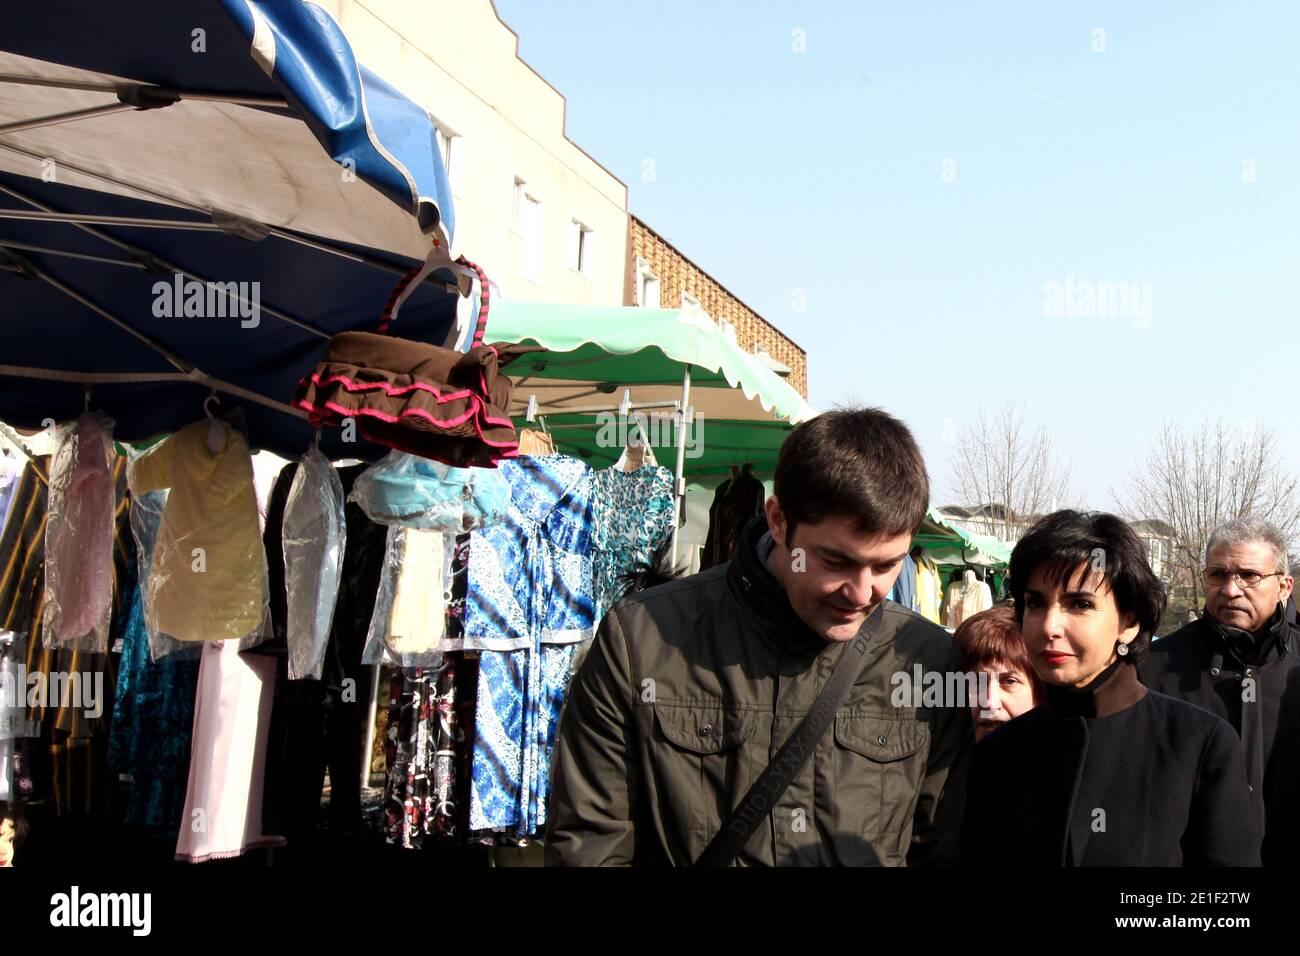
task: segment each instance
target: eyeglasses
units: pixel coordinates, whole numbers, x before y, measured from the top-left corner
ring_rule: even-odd
[[[1250,589],[1256,587],[1266,578],[1283,575],[1283,572],[1276,572],[1269,574],[1263,574],[1253,570],[1245,569],[1238,571],[1231,571],[1224,568],[1212,567],[1205,569],[1204,574],[1206,582],[1215,587],[1225,587],[1231,579],[1235,579],[1243,589]]]

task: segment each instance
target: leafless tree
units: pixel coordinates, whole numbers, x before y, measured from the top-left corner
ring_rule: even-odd
[[[968,421],[956,438],[952,468],[952,491],[965,506],[985,507],[991,520],[990,530],[1004,541],[1015,541],[1038,516],[1056,507],[1067,507],[1070,493],[1070,465],[1059,458],[1046,428],[1040,425],[1031,431],[1025,420],[1024,408],[1009,400],[995,415],[989,415],[981,407],[973,420]]]
[[[1275,435],[1250,421],[1234,425],[1204,420],[1197,431],[1188,431],[1163,421],[1144,461],[1133,467],[1122,489],[1111,491],[1122,514],[1133,520],[1160,519],[1173,529],[1172,553],[1173,579],[1180,587],[1190,589],[1191,607],[1200,607],[1203,587],[1200,570],[1209,534],[1219,525],[1234,518],[1250,516],[1267,520],[1280,528],[1289,542],[1295,542],[1300,526],[1300,482],[1281,468]]]

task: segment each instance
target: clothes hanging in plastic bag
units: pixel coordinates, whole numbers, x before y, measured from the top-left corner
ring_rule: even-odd
[[[269,591],[250,452],[244,435],[225,421],[215,419],[193,422],[131,462],[128,475],[133,495],[164,488],[170,488],[148,578],[146,601],[146,627],[181,641],[210,641],[260,639],[269,616]],[[208,443],[213,421],[221,428],[215,454]]]
[[[130,524],[136,547],[137,570],[141,601],[146,603],[149,592],[148,582],[151,572],[154,553],[168,493],[165,489],[131,496],[129,515]],[[144,616],[150,659],[155,662],[174,655],[198,662],[202,645],[178,641],[148,626],[148,616],[145,612]],[[142,603],[142,612],[147,604]]]
[[[388,531],[386,557],[362,660],[365,665],[381,664],[410,668],[432,668],[441,664],[446,625],[447,578],[455,545],[454,539],[439,532],[391,526]]]
[[[452,535],[497,523],[507,514],[511,493],[510,483],[498,468],[459,468],[400,452],[392,452],[359,477],[350,496],[375,523],[436,531]]]
[[[113,420],[100,413],[87,413],[59,427],[49,475],[48,516],[45,535],[45,588],[43,645],[48,649],[62,648],[97,653],[106,653],[113,598],[113,541],[115,522],[116,490],[111,468]]]
[[[320,679],[339,588],[346,538],[344,493],[341,481],[333,466],[317,448],[312,447],[301,458],[288,495],[282,526],[282,541],[287,599],[286,637],[289,680]]]

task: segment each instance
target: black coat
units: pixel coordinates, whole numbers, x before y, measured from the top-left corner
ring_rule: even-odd
[[[1201,709],[1142,687],[1131,665],[1119,661],[1083,691],[1049,686],[1044,704],[993,731],[976,746],[962,840],[963,863],[976,866],[1176,866],[1259,865],[1260,828],[1251,809],[1240,740],[1226,722]]]
[[[1290,601],[1257,635],[1220,627],[1208,615],[1153,643],[1139,669],[1139,677],[1149,688],[1202,707],[1227,721],[1237,730],[1243,742],[1253,807],[1264,823],[1263,859],[1266,865],[1293,863],[1300,851],[1300,633],[1294,601]]]

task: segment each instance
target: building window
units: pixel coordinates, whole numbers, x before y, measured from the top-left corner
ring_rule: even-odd
[[[687,292],[683,291],[681,297],[681,307],[684,309],[700,309],[700,300],[694,296]]]
[[[522,199],[520,230],[524,240],[522,272],[524,278],[533,282],[540,282],[543,242],[543,206],[540,200],[525,190]]]
[[[570,267],[586,276],[590,276],[594,273],[595,261],[595,239],[594,230],[574,218],[571,225],[570,252]]]
[[[736,342],[736,329],[733,323],[720,319],[718,323],[723,332],[733,343]]]
[[[660,308],[660,280],[650,272],[648,260],[637,259],[637,305],[646,308]]]
[[[463,138],[440,125],[435,123],[437,144],[453,194],[460,195],[462,191],[461,177],[463,144]]]

